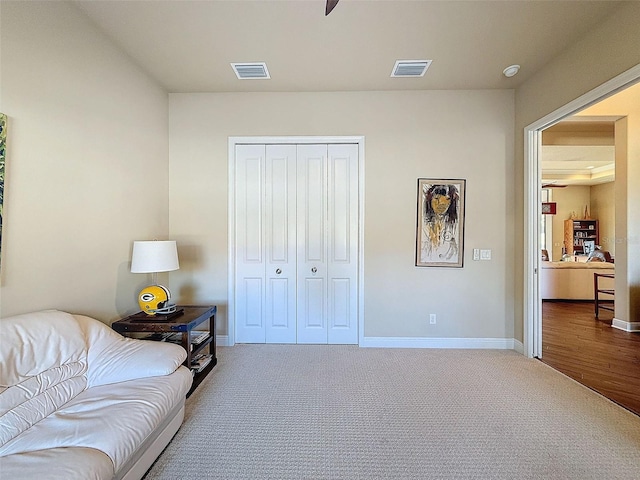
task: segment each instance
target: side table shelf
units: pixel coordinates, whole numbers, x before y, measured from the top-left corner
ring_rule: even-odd
[[[185,350],[187,355],[184,365],[190,368],[194,375],[193,384],[186,397],[192,393],[217,363],[216,350],[215,325],[216,306],[203,307],[199,306],[178,306],[177,308],[183,310],[183,314],[169,320],[160,318],[154,321],[153,317],[148,317],[140,319],[139,315],[133,315],[116,321],[111,325],[112,329],[123,335],[138,334],[148,334],[144,339],[163,341],[173,341],[180,344]],[[194,333],[196,327],[208,320],[210,325],[205,338],[198,341],[198,335]],[[205,353],[207,346],[209,353]]]

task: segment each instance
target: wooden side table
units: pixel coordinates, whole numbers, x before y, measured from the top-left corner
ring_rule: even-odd
[[[145,333],[149,334],[148,340],[161,339],[163,334],[170,333],[182,333],[182,338],[180,343],[187,353],[187,358],[183,364],[194,371],[194,378],[192,386],[187,395],[190,395],[217,363],[216,350],[215,324],[216,306],[177,306],[178,311],[182,310],[182,314],[167,318],[167,316],[143,317],[137,314],[116,321],[111,325],[112,329],[123,335]],[[209,329],[207,338],[197,343],[193,343],[192,331],[199,325],[209,319]],[[210,361],[205,367],[198,371],[194,367],[194,357],[203,352],[208,345],[211,357]]]

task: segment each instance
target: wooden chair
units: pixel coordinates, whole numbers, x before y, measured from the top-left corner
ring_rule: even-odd
[[[615,274],[607,273],[594,273],[594,296],[595,318],[598,319],[599,315],[599,310],[604,309],[613,312],[615,311],[614,306],[615,290],[610,288],[602,288],[599,284],[599,278],[608,278],[613,279]],[[605,299],[600,298],[601,294],[609,296]]]

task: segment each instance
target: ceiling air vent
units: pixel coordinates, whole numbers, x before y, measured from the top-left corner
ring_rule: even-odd
[[[257,62],[255,63],[230,63],[235,72],[237,77],[242,80],[247,79],[271,79],[265,62]]]
[[[400,60],[396,62],[392,71],[391,77],[421,77],[425,75],[426,71],[433,60]]]

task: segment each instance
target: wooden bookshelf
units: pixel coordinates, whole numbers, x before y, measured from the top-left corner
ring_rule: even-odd
[[[584,241],[594,241],[597,246],[599,243],[598,220],[592,219],[569,219],[564,221],[564,241],[566,252],[570,255],[579,255],[584,253]]]

